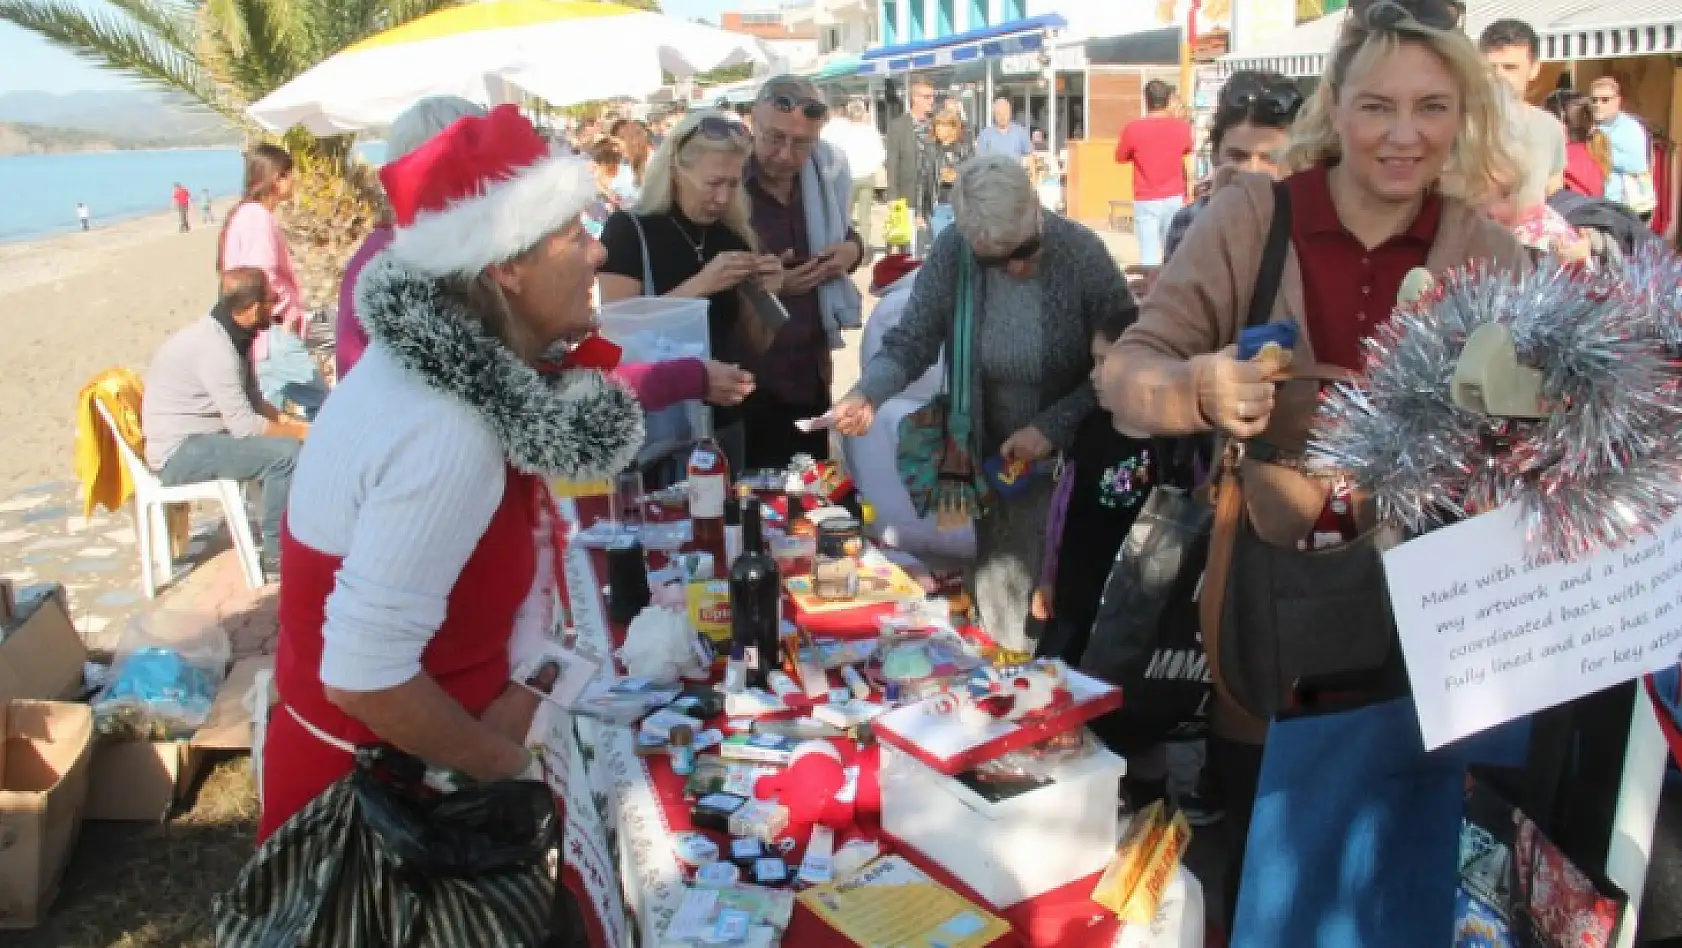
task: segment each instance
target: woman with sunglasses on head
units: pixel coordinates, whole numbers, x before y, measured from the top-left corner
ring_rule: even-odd
[[[951,194],[961,165],[974,155],[974,148],[965,135],[963,120],[956,111],[947,108],[932,119],[929,139],[924,143],[922,154],[917,164],[919,176],[913,203],[919,225],[928,227],[930,244],[953,222]]]
[[[1039,630],[1029,630],[1030,605],[1040,572],[1046,518],[1055,485],[1048,469],[1056,453],[1070,449],[1080,426],[1093,409],[1091,338],[1099,326],[1132,323],[1135,305],[1121,271],[1101,240],[1086,227],[1043,208],[1022,164],[1011,157],[975,157],[961,167],[951,188],[955,224],[936,239],[919,273],[900,322],[886,334],[855,388],[834,408],[838,432],[855,438],[869,432],[878,408],[955,348],[958,327],[967,326],[968,350],[950,358],[969,369],[966,377],[953,381],[969,390],[971,443],[965,446],[977,463],[997,457],[1019,469],[1030,485],[1008,499],[1000,497],[976,512],[977,557],[969,578],[986,633],[1006,648],[1031,652]]]
[[[752,280],[773,295],[781,288],[783,268],[777,257],[759,254],[742,185],[742,174],[753,143],[742,123],[722,111],[700,110],[687,114],[650,158],[636,205],[610,215],[600,237],[608,256],[597,277],[603,303],[645,295],[645,280],[652,295],[708,299],[710,359],[706,364],[705,402],[715,407],[714,426],[730,454],[728,428],[740,421],[735,410],[754,388],[753,376],[737,367],[749,356],[763,350],[769,341],[755,333],[739,289]],[[733,469],[740,471],[740,457],[730,457]]]
[[[1171,221],[1165,243],[1164,260],[1170,259],[1194,220],[1207,207],[1212,193],[1239,172],[1254,172],[1280,178],[1285,174],[1283,160],[1289,129],[1304,100],[1295,82],[1281,74],[1246,70],[1233,73],[1221,90],[1208,138],[1214,165],[1206,192],[1176,213]]]
[[[1458,26],[1461,10],[1438,0],[1357,0],[1331,52],[1323,81],[1295,121],[1285,162],[1293,174],[1278,184],[1265,175],[1243,175],[1214,195],[1151,290],[1139,320],[1118,342],[1100,377],[1099,399],[1129,426],[1161,436],[1208,432],[1250,444],[1242,473],[1252,533],[1263,543],[1285,549],[1318,549],[1345,539],[1351,518],[1362,531],[1370,524],[1370,509],[1331,497],[1332,482],[1303,473],[1301,463],[1317,403],[1319,379],[1360,369],[1362,340],[1389,317],[1405,274],[1419,266],[1438,274],[1472,261],[1503,269],[1524,266],[1524,253],[1510,233],[1481,215],[1475,206],[1514,165],[1500,142],[1501,114],[1487,66]],[[1240,839],[1248,825],[1268,722],[1244,713],[1217,676],[1209,762]],[[1236,343],[1253,304],[1272,321],[1292,321],[1299,331],[1289,383],[1272,374],[1268,364],[1238,359]],[[1286,252],[1271,306],[1253,301],[1267,236],[1282,199],[1290,216]],[[1241,655],[1242,647],[1220,641],[1220,629],[1205,629],[1205,643]],[[1237,864],[1227,887],[1229,919],[1237,901]],[[1441,186],[1450,172],[1457,194]]]

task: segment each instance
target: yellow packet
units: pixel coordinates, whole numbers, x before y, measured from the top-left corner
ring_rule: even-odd
[[[554,478],[549,482],[555,497],[576,499],[586,497],[609,496],[613,491],[612,480],[583,481],[561,478]]]
[[[1093,900],[1118,915],[1124,910],[1129,896],[1144,874],[1149,857],[1167,828],[1166,808],[1162,801],[1156,801],[1135,815],[1118,847],[1115,855],[1104,871],[1091,896]]]
[[[1163,896],[1172,882],[1181,857],[1190,840],[1191,830],[1182,813],[1176,811],[1172,819],[1158,836],[1154,847],[1145,860],[1142,876],[1126,899],[1119,915],[1128,924],[1150,925],[1162,903]]]
[[[694,629],[717,645],[729,646],[732,638],[732,613],[730,602],[728,582],[723,580],[707,580],[688,583],[686,589],[686,602],[689,622]]]

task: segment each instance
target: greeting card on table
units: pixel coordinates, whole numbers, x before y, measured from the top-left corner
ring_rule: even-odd
[[[809,889],[797,896],[815,915],[855,943],[866,948],[982,948],[1011,931],[1007,923],[937,883],[900,856],[888,855],[848,878]]]

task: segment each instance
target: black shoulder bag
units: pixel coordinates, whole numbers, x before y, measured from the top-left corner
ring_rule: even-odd
[[[1282,455],[1263,439],[1227,445],[1213,488],[1215,517],[1200,607],[1205,646],[1216,685],[1248,713],[1264,721],[1322,691],[1358,695],[1361,703],[1407,694],[1407,681],[1385,583],[1381,552],[1396,542],[1394,531],[1379,526],[1344,545],[1315,552],[1275,546],[1257,537],[1245,505],[1241,461],[1281,462]],[[1291,208],[1286,187],[1275,184],[1275,208],[1245,324],[1245,328],[1268,322],[1280,287],[1289,246]]]

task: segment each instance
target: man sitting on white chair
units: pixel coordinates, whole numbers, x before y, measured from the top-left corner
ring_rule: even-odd
[[[262,569],[268,582],[279,581],[280,529],[296,458],[310,425],[284,416],[260,396],[250,355],[255,337],[270,326],[276,300],[260,268],[231,268],[222,275],[219,300],[209,315],[174,334],[160,347],[146,375],[141,424],[146,438],[146,462],[167,486],[222,479],[259,481],[262,494]]]

